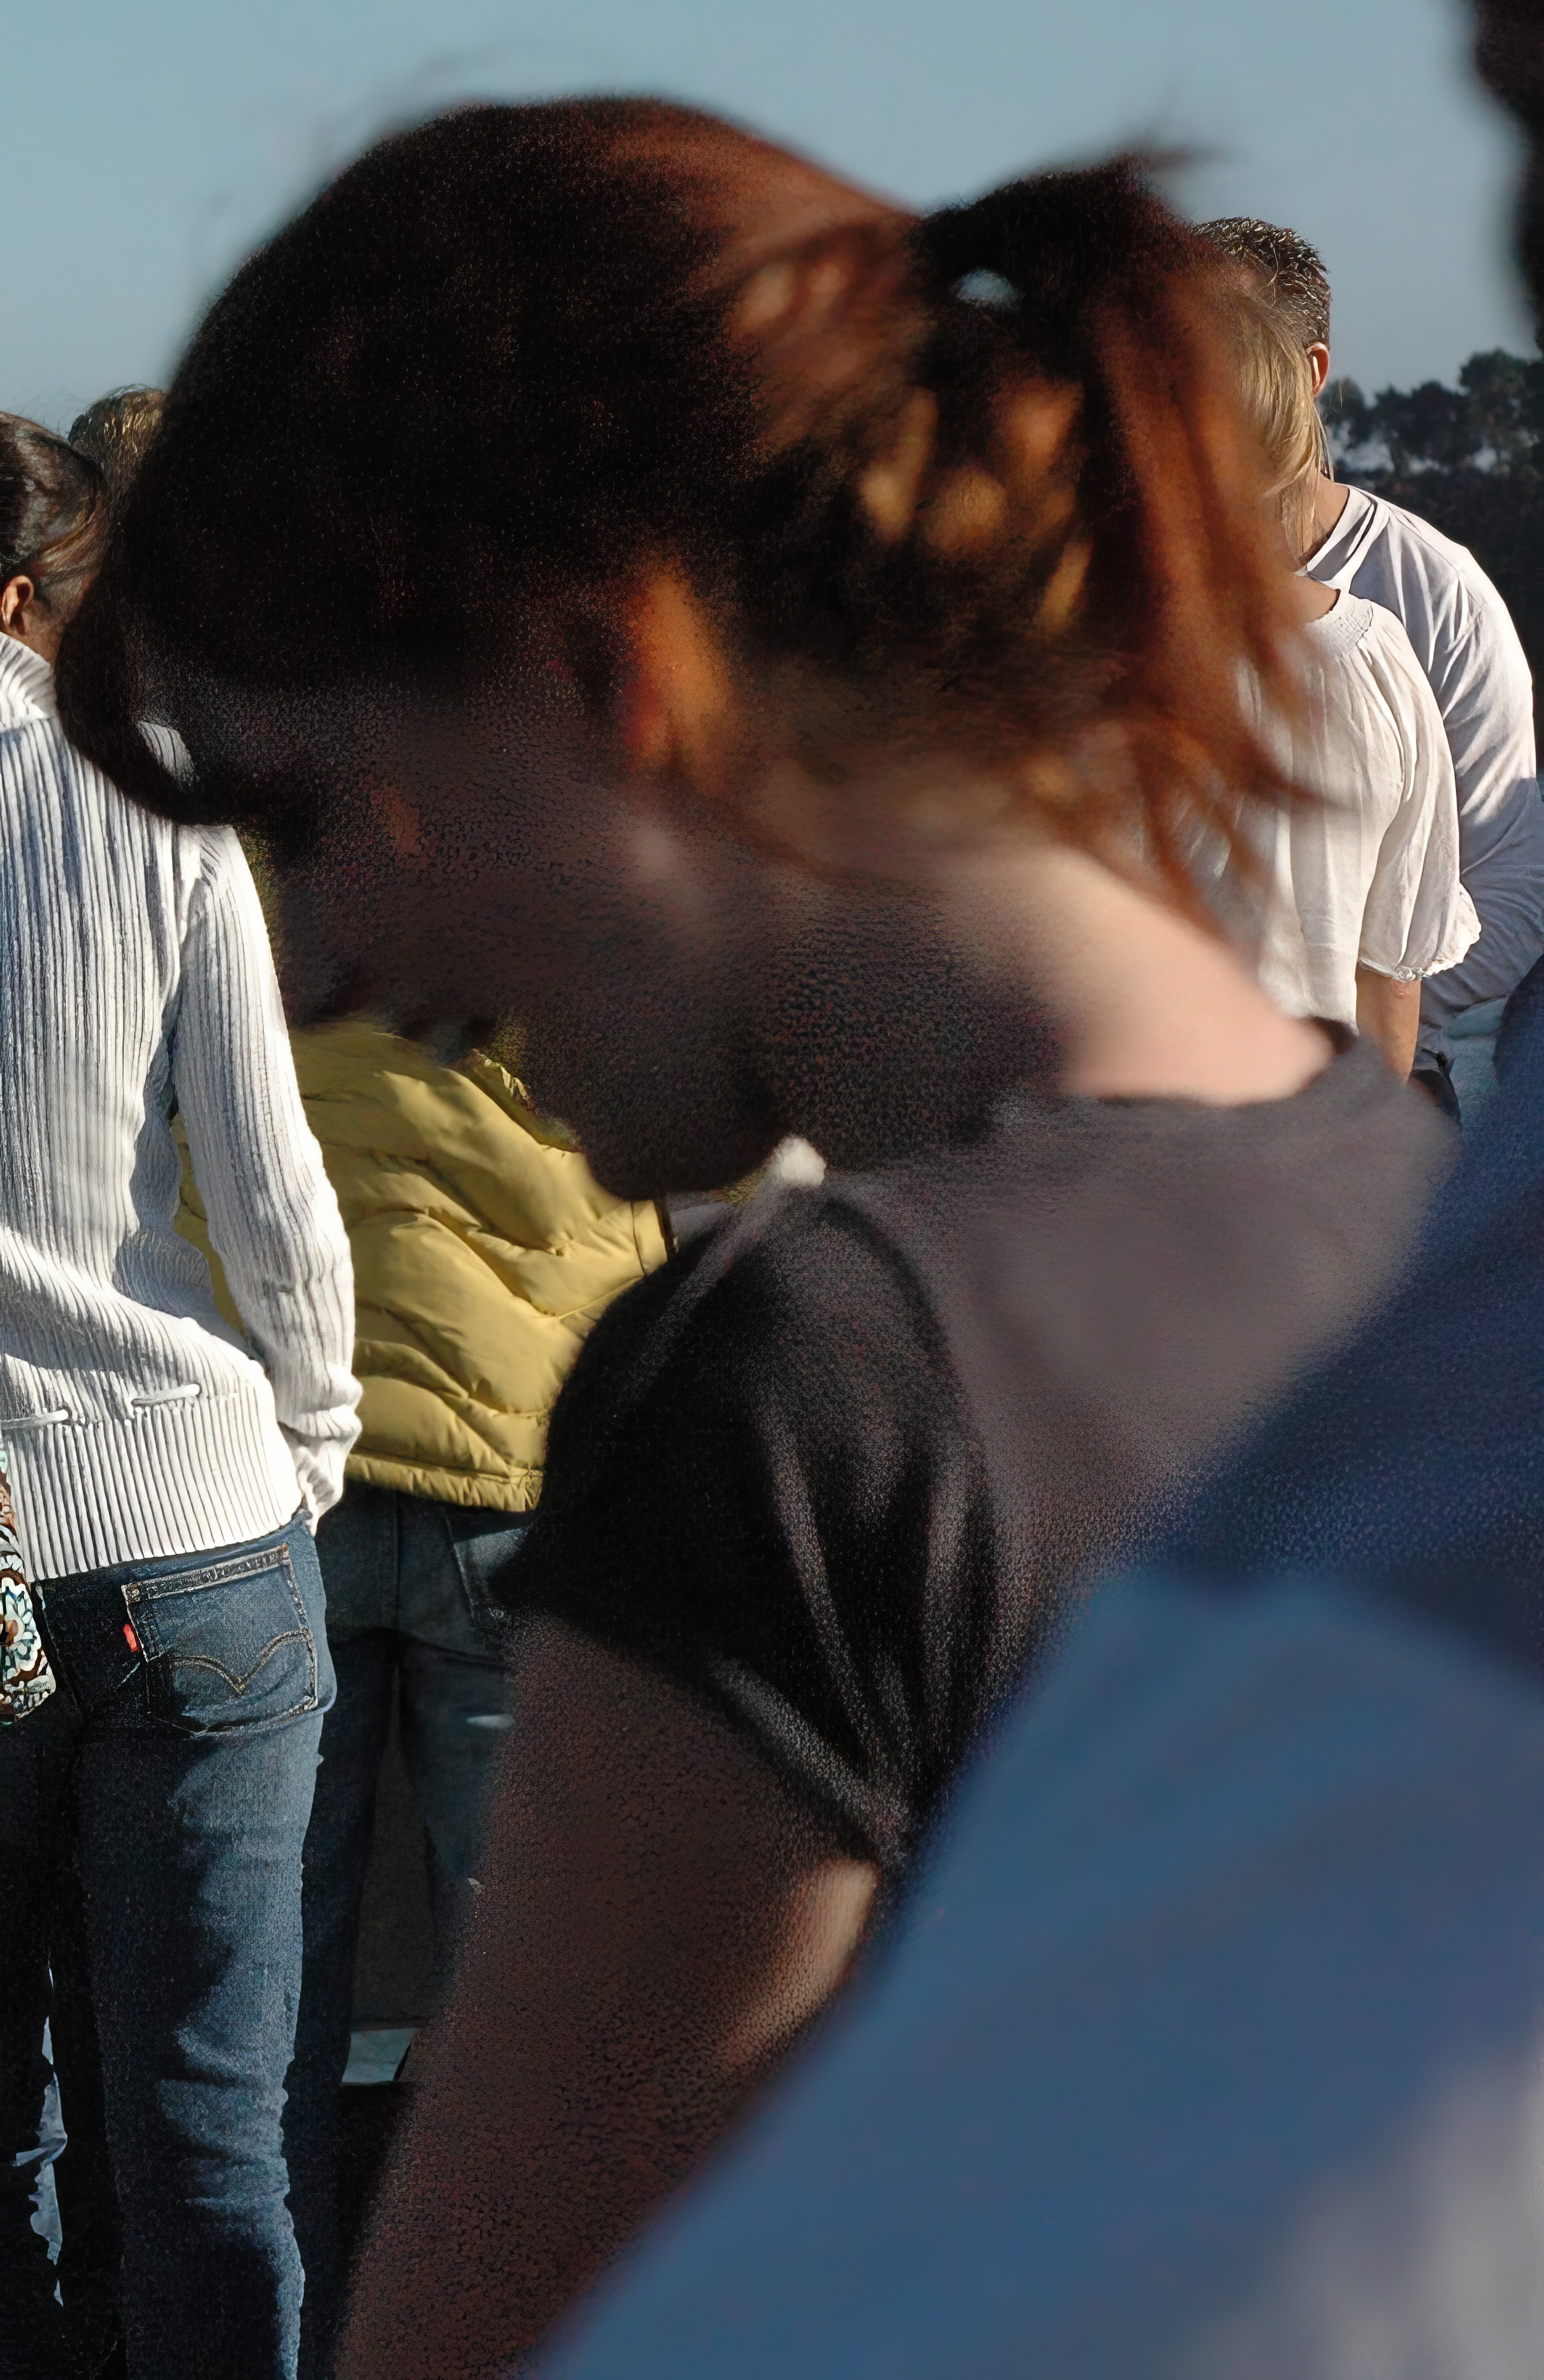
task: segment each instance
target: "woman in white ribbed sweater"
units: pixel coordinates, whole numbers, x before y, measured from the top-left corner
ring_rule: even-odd
[[[298,1098],[261,910],[232,833],[164,824],[128,802],[67,744],[55,715],[51,659],[92,565],[99,490],[89,464],[33,424],[0,420],[0,1439],[59,1690],[30,1717],[0,1730],[0,1806],[7,1815],[7,1916],[0,1939],[0,2369],[18,2374],[65,2369],[64,2311],[30,2213],[42,2102],[50,1897],[75,1848],[82,1876],[113,2156],[125,2223],[123,2300],[131,2374],[276,2380],[293,2372],[301,2281],[287,2211],[279,2124],[299,1976],[300,1858],[331,1677],[312,1528],[338,1495],[356,1424],[348,1244]],[[251,1333],[246,1343],[218,1316],[205,1262],[174,1230],[180,1173],[171,1121],[180,1111],[220,1253]]]

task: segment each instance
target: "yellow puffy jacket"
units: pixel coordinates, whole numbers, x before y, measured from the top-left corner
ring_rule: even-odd
[[[360,1025],[300,1031],[292,1039],[302,1097],[341,1207],[354,1257],[361,1435],[346,1468],[351,1478],[467,1506],[523,1512],[538,1500],[547,1418],[585,1334],[612,1297],[662,1262],[668,1250],[655,1208],[619,1201],[599,1188],[582,1157],[537,1119],[513,1075],[483,1056],[452,1072],[429,1060],[416,1045]],[[222,1306],[234,1312],[209,1245],[201,1200],[186,1168],[179,1227],[210,1255]]]

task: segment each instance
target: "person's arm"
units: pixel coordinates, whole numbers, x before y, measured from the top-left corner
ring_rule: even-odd
[[[352,1375],[354,1309],[352,1265],[337,1202],[303,1111],[262,910],[239,844],[229,830],[207,830],[207,861],[194,897],[172,1046],[173,1082],[214,1246],[249,1339],[271,1382],[278,1419],[295,1461],[300,1499],[313,1524],[342,1494],[344,1461],[357,1433],[358,1387]]]
[[[343,2380],[484,2380],[523,2355],[702,2156],[847,1973],[873,1900],[878,1871],[840,1852],[754,1749],[707,1706],[647,1667],[548,1621],[519,1672],[519,1718],[491,1817],[483,1883],[450,2008],[416,2050],[413,2101],[356,2277],[339,2370]]]
[[[424,2041],[416,2100],[357,2282],[343,2370],[354,2380],[482,2380],[530,2347],[711,2144],[847,1972],[883,1869],[902,1862],[1022,1647],[997,1629],[989,1481],[947,1358],[899,1253],[826,1191],[777,1189],[617,1301],[588,1337],[551,1418],[542,1503],[494,1590],[507,1608],[540,1621],[516,1673],[516,1716],[452,2004]]]
[[[1454,615],[1454,634],[1431,658],[1430,674],[1454,769],[1461,871],[1483,931],[1459,963],[1428,978],[1422,995],[1423,1016],[1438,1029],[1471,1004],[1507,996],[1544,949],[1544,809],[1536,778],[1533,690],[1527,662],[1504,604],[1492,587],[1487,601],[1472,589]]]
[[[1381,698],[1397,737],[1401,780],[1398,802],[1383,831],[1364,906],[1356,975],[1357,1029],[1376,1040],[1392,1070],[1404,1080],[1411,1072],[1419,1036],[1423,981],[1461,958],[1478,936],[1478,919],[1461,879],[1457,803],[1454,766],[1438,705],[1406,636],[1393,617],[1384,613],[1368,648],[1370,693]]]
[[[1544,950],[1544,803],[1537,780],[1515,780],[1495,814],[1462,825],[1464,852],[1462,878],[1480,921],[1482,933],[1461,962],[1426,979],[1422,1008],[1429,1021],[1443,1029],[1453,1017],[1478,1002],[1507,997]]]
[[[1407,1079],[1414,1064],[1420,1018],[1421,979],[1400,980],[1358,963],[1356,971],[1357,1032],[1375,1040],[1391,1070],[1402,1080]]]

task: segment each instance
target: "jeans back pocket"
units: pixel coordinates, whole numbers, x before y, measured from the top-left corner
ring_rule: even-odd
[[[152,1706],[158,1717],[188,1732],[213,1731],[278,1722],[319,1708],[318,1650],[286,1541],[124,1585],[125,1608],[150,1667]]]

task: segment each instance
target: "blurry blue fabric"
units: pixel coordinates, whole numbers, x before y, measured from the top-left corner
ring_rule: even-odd
[[[1526,1681],[1478,1655],[1346,1595],[1298,1586],[1228,1601],[1157,1581],[1112,1587],[974,1779],[889,1959],[738,2146],[708,2170],[537,2368],[559,2380],[1008,2380],[1043,2373],[1063,2380],[1517,2380],[1544,2328],[1544,2235],[1534,2173],[1543,2146],[1544,1714]],[[1471,2210],[1474,2164],[1515,2184]]]
[[[1256,1592],[1261,1579],[1332,1572],[1502,1651],[1538,1672],[1544,1667],[1544,1002],[1515,1030],[1502,1085],[1465,1142],[1461,1163],[1437,1203],[1404,1288],[1342,1355],[1291,1397],[1199,1500],[1164,1555],[1176,1568],[1229,1594]]]
[[[1242,1450],[1155,1569],[1092,1597],[976,1769],[877,1967],[744,2131],[638,2244],[538,2364],[549,2380],[1509,2380],[1537,2369],[1544,2304],[1544,1012],[1476,1131],[1402,1292]]]

